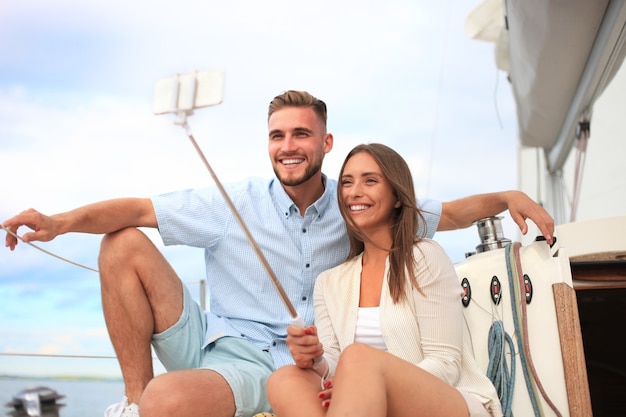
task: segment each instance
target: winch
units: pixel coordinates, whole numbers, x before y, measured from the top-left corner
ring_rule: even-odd
[[[501,221],[503,217],[499,216],[494,216],[492,217],[484,218],[472,223],[477,226],[481,243],[476,246],[476,252],[480,253],[492,250],[503,248],[512,241],[504,237]]]

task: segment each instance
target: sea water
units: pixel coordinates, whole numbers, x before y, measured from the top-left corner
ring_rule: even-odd
[[[96,380],[86,379],[72,380],[50,379],[8,378],[0,377],[0,416],[7,416],[12,409],[4,405],[11,402],[14,396],[24,389],[41,386],[52,389],[64,397],[56,402],[65,405],[60,408],[59,417],[98,417],[103,416],[104,411],[109,405],[119,402],[124,394],[124,383],[120,380]]]

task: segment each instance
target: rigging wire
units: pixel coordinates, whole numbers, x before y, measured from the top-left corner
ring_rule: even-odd
[[[499,109],[498,100],[499,78],[498,69],[496,66],[496,72],[494,89],[493,94],[494,108],[496,115],[497,120],[501,130],[504,130],[504,126],[501,117]]]
[[[535,168],[536,166],[536,194],[539,199],[542,199],[543,194],[542,193],[542,188],[541,177],[542,173],[540,155],[540,149],[542,148],[537,147],[535,150],[536,163]],[[544,203],[540,200],[539,202],[542,207],[544,207]]]
[[[439,118],[441,103],[441,99],[444,81],[444,77],[448,47],[449,42],[448,37],[449,30],[444,30],[444,37],[442,51],[443,51],[442,56],[437,86],[437,94],[434,109],[435,113],[434,117],[432,137],[431,137],[430,162],[428,165],[425,195],[428,195],[432,177],[432,171],[439,124]],[[444,28],[447,29],[449,28],[450,17],[452,8],[451,6],[451,2],[449,1],[446,15]]]
[[[18,353],[4,352],[0,352],[0,356],[13,357],[31,357],[54,358],[69,358],[92,359],[117,359],[117,356],[105,355],[87,355],[65,354],[47,354],[25,353]]]
[[[56,354],[34,353],[28,353],[6,352],[0,352],[0,357],[21,357],[44,358],[73,359],[105,359],[109,360],[114,359],[118,359],[117,356],[111,355],[89,355],[67,354]],[[152,361],[159,361],[158,357],[152,356]]]
[[[586,156],[586,151],[588,142],[590,135],[589,121],[585,121],[578,124],[576,135],[577,140],[576,145],[576,154],[573,198],[571,203],[570,218],[570,222],[574,222],[576,219],[582,185],[583,174]]]

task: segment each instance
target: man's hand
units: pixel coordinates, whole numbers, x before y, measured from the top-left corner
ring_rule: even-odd
[[[552,245],[554,232],[554,220],[550,214],[540,205],[534,201],[524,193],[517,191],[511,191],[507,193],[507,205],[511,217],[519,227],[523,235],[526,235],[528,228],[526,221],[528,219],[532,220],[545,238],[548,244]]]
[[[524,236],[528,231],[527,219],[532,219],[550,246],[553,242],[554,230],[554,218],[541,206],[524,193],[516,190],[474,195],[451,201],[442,203],[442,213],[437,230],[441,231],[461,229],[468,227],[478,220],[498,215],[507,209]]]
[[[21,238],[24,242],[40,241],[46,242],[55,238],[59,233],[56,222],[50,217],[42,214],[31,208],[20,213],[2,224],[6,228],[17,235],[18,229],[24,225],[33,231],[25,233]],[[5,241],[5,246],[10,248],[13,251],[18,243],[18,238],[8,232]]]

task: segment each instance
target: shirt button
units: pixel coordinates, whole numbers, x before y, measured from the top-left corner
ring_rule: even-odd
[[[310,266],[310,264],[308,263],[304,266],[307,268],[311,267]]]
[[[277,345],[276,341],[273,341],[272,344],[272,346],[276,346]]]
[[[307,230],[304,228],[302,229],[302,233],[306,233]]]
[[[306,295],[305,297],[304,295],[302,298],[302,301],[306,301],[307,299]]]

